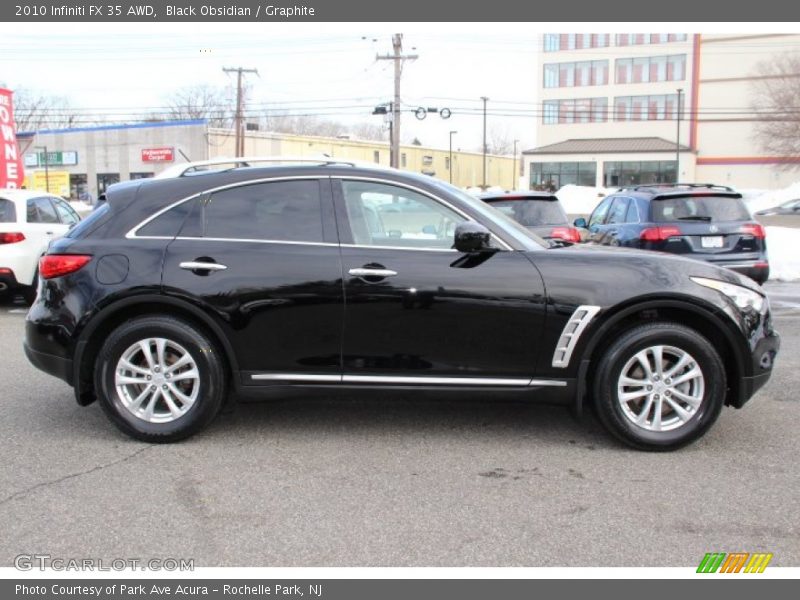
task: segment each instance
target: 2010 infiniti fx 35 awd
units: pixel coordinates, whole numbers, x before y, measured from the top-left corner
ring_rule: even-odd
[[[127,434],[146,441],[169,442],[190,436],[210,423],[230,393],[250,397],[287,387],[342,389],[358,388],[477,392],[487,398],[504,393],[562,403],[577,409],[592,402],[604,426],[623,442],[640,449],[663,450],[681,447],[706,433],[725,405],[740,408],[769,379],[779,342],[762,288],[740,274],[705,263],[664,254],[577,245],[555,249],[499,212],[444,182],[425,176],[329,161],[257,166],[243,160],[224,169],[220,164],[188,165],[172,177],[119,184],[108,189],[104,205],[52,245],[40,262],[38,296],[27,317],[25,351],[33,365],[70,383],[81,406],[98,400],[112,421]]]

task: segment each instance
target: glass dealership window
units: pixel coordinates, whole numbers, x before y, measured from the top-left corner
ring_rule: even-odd
[[[603,172],[603,181],[605,187],[618,187],[654,183],[665,183],[677,181],[676,161],[608,161],[604,163]]]
[[[531,189],[555,191],[564,185],[571,184],[586,186],[596,186],[597,163],[588,162],[557,162],[531,163],[530,180]]]
[[[548,100],[543,102],[543,115],[542,120],[543,124],[565,124],[576,123],[605,122],[608,118],[608,98],[588,98],[557,100]]]

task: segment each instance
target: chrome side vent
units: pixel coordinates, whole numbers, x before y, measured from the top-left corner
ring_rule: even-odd
[[[580,305],[573,313],[562,331],[562,332],[553,355],[552,366],[558,368],[566,368],[569,364],[574,349],[577,344],[582,333],[594,317],[602,308],[598,306],[588,305]]]

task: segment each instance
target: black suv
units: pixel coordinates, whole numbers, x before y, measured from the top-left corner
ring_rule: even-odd
[[[583,219],[575,221],[576,226],[589,228],[589,242],[674,253],[710,262],[742,273],[761,284],[769,278],[765,231],[762,225],[754,221],[744,204],[741,195],[730,188],[711,184],[653,184],[621,189],[605,198],[593,212],[587,225]]]
[[[591,398],[603,423],[619,438],[638,449],[676,449],[706,433],[725,404],[740,408],[769,379],[779,344],[761,288],[732,271],[668,255],[575,246],[549,249],[518,223],[447,183],[426,176],[328,161],[301,164],[234,167],[137,182],[110,186],[105,204],[50,247],[40,264],[38,297],[27,316],[25,350],[31,362],[70,383],[81,406],[98,400],[114,424],[135,438],[163,443],[186,437],[210,423],[230,393],[243,399],[288,389],[396,389],[505,395],[558,402],[580,411],[585,398]]]

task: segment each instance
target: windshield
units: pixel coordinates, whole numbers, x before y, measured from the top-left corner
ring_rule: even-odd
[[[653,222],[698,221],[745,221],[750,220],[750,215],[741,199],[736,197],[720,196],[688,196],[684,197],[657,199],[652,202],[652,218]]]
[[[524,226],[529,227],[557,225],[567,225],[567,218],[557,200],[535,199],[528,200],[513,200],[491,201],[489,205],[505,214]]]
[[[451,194],[470,204],[474,209],[487,219],[501,228],[527,250],[540,250],[550,247],[549,243],[533,233],[507,215],[484,202],[454,186],[446,182],[435,182]]]
[[[0,223],[15,223],[17,219],[15,206],[13,202],[4,198],[0,198]]]

